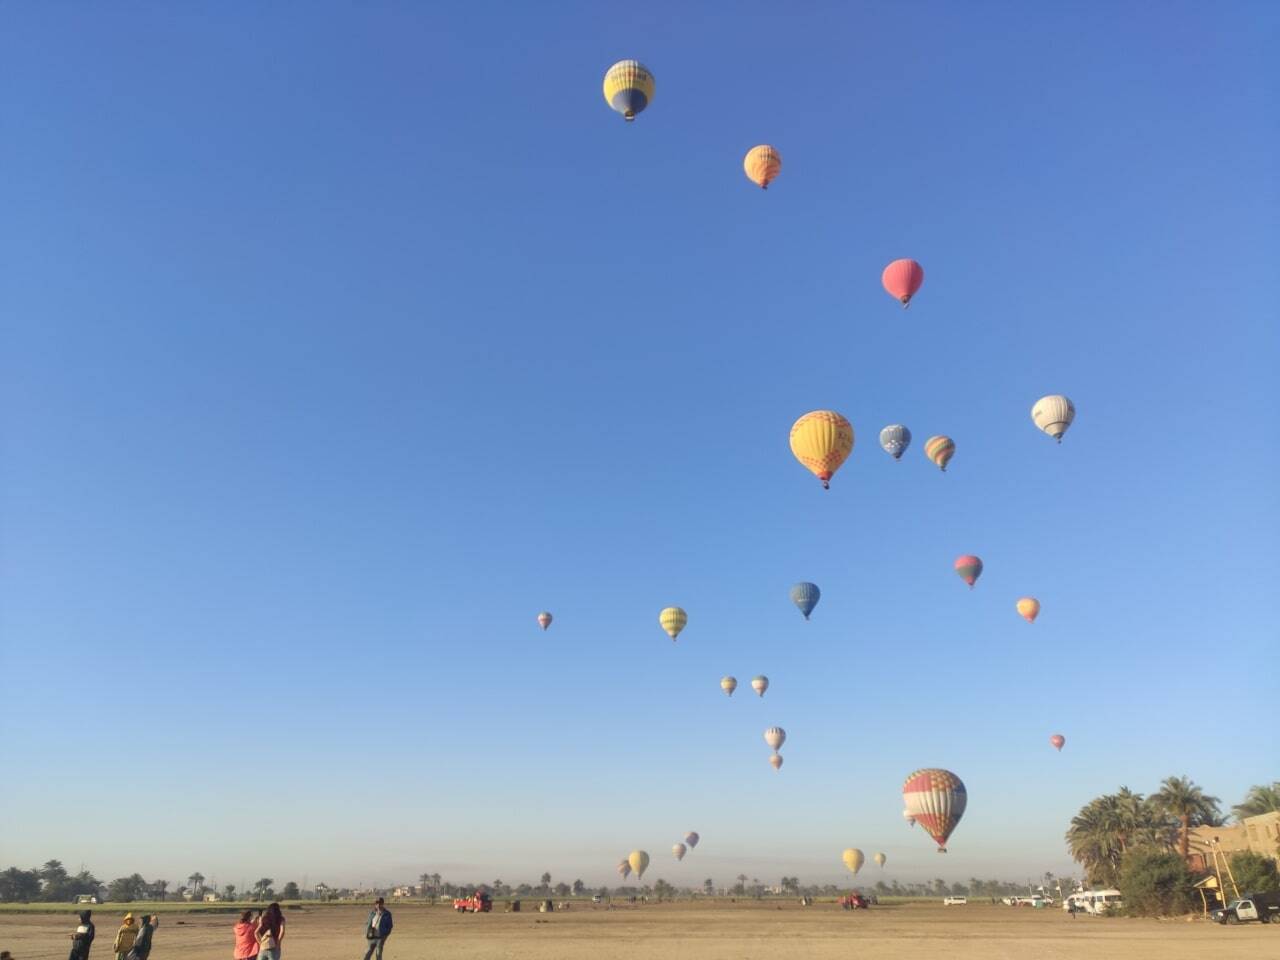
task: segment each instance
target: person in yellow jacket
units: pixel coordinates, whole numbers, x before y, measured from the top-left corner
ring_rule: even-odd
[[[117,960],[124,960],[132,947],[138,934],[138,928],[131,913],[126,913],[122,923],[116,935],[113,948]]]

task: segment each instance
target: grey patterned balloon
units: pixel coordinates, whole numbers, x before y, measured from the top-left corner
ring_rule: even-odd
[[[892,455],[896,461],[900,459],[909,446],[911,439],[911,434],[908,428],[900,424],[893,424],[882,429],[879,436],[881,445],[885,451]]]

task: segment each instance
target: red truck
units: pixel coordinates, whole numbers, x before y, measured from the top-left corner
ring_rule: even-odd
[[[454,898],[453,905],[456,912],[463,913],[469,912],[473,913],[492,912],[492,900],[486,891],[476,891],[470,898]]]
[[[843,910],[862,909],[869,909],[869,904],[866,898],[862,896],[859,892],[855,891],[841,898],[838,901]]]

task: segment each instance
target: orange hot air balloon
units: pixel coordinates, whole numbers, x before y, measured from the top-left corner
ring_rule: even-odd
[[[1050,737],[1050,743],[1054,746],[1056,750],[1061,751],[1061,750],[1065,744],[1065,737],[1060,734],[1055,734]]]
[[[975,555],[962,555],[955,560],[954,565],[955,572],[972,588],[984,569],[983,561]]]
[[[790,435],[790,447],[796,459],[822,481],[824,489],[828,489],[831,478],[849,456],[853,448],[855,440],[853,427],[845,417],[835,411],[819,410],[805,414],[794,423]]]
[[[1030,597],[1023,597],[1018,600],[1016,604],[1016,608],[1019,614],[1029,623],[1034,623],[1040,610],[1040,604],[1037,599]]]
[[[889,264],[882,273],[882,284],[888,293],[904,305],[904,310],[923,284],[924,272],[918,261],[910,259],[898,259]]]
[[[775,148],[769,145],[758,145],[750,150],[746,155],[743,162],[744,170],[748,178],[763,189],[767,189],[769,184],[779,175],[782,163],[780,155]]]

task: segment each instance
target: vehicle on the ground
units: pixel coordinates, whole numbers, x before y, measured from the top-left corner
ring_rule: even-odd
[[[967,905],[967,896],[946,896],[943,901],[944,905]]]
[[[1085,894],[1081,892],[1077,892],[1064,897],[1062,903],[1062,909],[1066,912],[1084,912],[1085,908],[1084,903]]]
[[[78,904],[99,904],[100,902],[99,898],[95,895],[82,895],[77,896],[75,903]]]
[[[1262,923],[1280,923],[1280,892],[1251,892],[1240,898],[1229,902],[1223,907],[1211,911],[1211,919],[1221,924],[1232,924],[1256,920]]]
[[[864,909],[869,909],[869,902],[860,892],[855,891],[840,898],[838,902],[843,910]]]
[[[603,902],[603,897],[598,894],[591,897],[591,902],[594,904],[599,904]]]
[[[454,899],[453,904],[455,911],[462,913],[486,913],[492,911],[492,901],[488,893],[484,891],[476,891],[471,897]]]
[[[1081,894],[1084,911],[1095,916],[1101,916],[1120,909],[1124,906],[1122,896],[1118,889],[1111,888],[1107,889],[1086,891]]]

